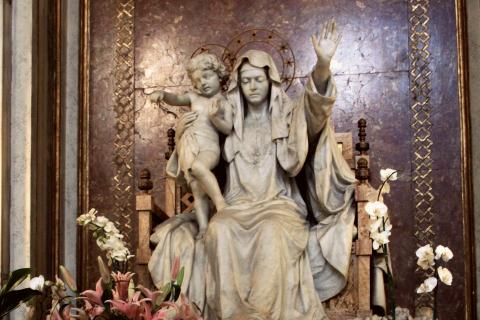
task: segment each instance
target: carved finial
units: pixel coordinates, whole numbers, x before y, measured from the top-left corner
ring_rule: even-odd
[[[359,158],[357,162],[357,168],[355,172],[355,175],[356,179],[363,183],[369,179],[369,175],[368,160],[364,158]]]
[[[358,122],[359,134],[358,132],[359,141],[356,145],[356,150],[359,151],[360,155],[366,155],[368,150],[369,150],[369,144],[366,140],[366,128],[367,124],[365,119],[361,118]]]
[[[167,146],[168,144],[168,150],[165,154],[165,158],[168,160],[171,156],[175,148],[175,131],[173,128],[169,128],[167,132],[168,141]]]
[[[145,168],[141,170],[139,175],[138,188],[144,193],[149,193],[149,191],[153,189],[153,183],[151,180],[151,174],[149,170]]]

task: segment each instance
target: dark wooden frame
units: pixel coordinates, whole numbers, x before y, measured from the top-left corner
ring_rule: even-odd
[[[471,142],[472,144],[469,93],[469,78],[467,28],[467,23],[466,0],[455,0],[456,19],[458,81],[458,95],[460,112],[461,152],[462,201],[464,252],[464,266],[465,278],[463,279],[465,290],[465,319],[474,319],[476,316],[476,279],[474,221],[473,198],[472,157]]]
[[[33,2],[32,49],[32,130],[31,229],[31,266],[34,273],[44,274],[48,279],[53,279],[58,272],[58,268],[62,260],[63,253],[62,210],[62,169],[61,165],[62,151],[62,69],[62,31],[62,0],[40,0]]]
[[[79,104],[80,112],[79,117],[78,172],[79,188],[78,195],[79,213],[88,212],[89,195],[88,191],[89,183],[89,171],[88,166],[89,160],[88,156],[89,140],[89,102],[90,90],[89,85],[90,71],[90,0],[80,0],[80,41],[79,70],[80,74],[79,85]],[[85,275],[86,267],[89,263],[88,258],[88,242],[89,244],[88,233],[84,230],[80,228],[77,237],[77,258],[77,275],[78,283],[81,288],[87,288],[87,278]]]
[[[10,189],[9,185],[10,179],[10,124],[11,83],[12,76],[11,73],[11,29],[12,25],[11,16],[11,0],[3,0],[1,5],[3,6],[3,33],[2,54],[2,63],[3,67],[2,80],[2,103],[1,107],[2,117],[2,136],[1,146],[2,166],[1,168],[2,172],[1,176],[3,180],[0,192],[2,193],[1,214],[1,248],[1,280],[5,280],[8,275],[10,260],[10,245],[9,236],[10,230],[9,225]]]

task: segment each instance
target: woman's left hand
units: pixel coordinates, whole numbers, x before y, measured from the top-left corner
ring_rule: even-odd
[[[341,35],[338,31],[335,20],[332,18],[325,24],[320,34],[312,35],[311,40],[317,56],[317,67],[325,67],[329,68],[332,59],[335,53],[339,43],[341,39]]]

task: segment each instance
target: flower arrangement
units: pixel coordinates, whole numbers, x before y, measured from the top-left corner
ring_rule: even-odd
[[[30,275],[30,269],[21,269],[14,271],[0,291],[0,317],[4,316],[24,302],[27,306],[27,319],[32,319],[38,316],[56,320],[88,319],[151,320],[202,320],[199,308],[188,300],[181,290],[184,277],[184,268],[180,266],[180,258],[175,258],[171,273],[171,280],[163,286],[160,290],[152,291],[140,284],[136,285],[133,280],[134,274],[130,272],[118,272],[118,264],[126,266],[126,262],[133,257],[128,250],[121,234],[113,222],[102,216],[97,216],[97,210],[91,209],[88,213],[81,215],[77,220],[78,224],[92,231],[97,244],[101,250],[105,252],[108,261],[108,265],[104,263],[102,258],[98,256],[98,266],[101,276],[97,282],[94,290],[86,290],[79,293],[75,280],[66,267],[60,266],[61,279],[57,275],[54,282],[46,280],[42,275],[32,278],[29,282],[29,288],[13,290]],[[109,266],[113,267],[116,272],[111,272]]]
[[[60,267],[63,280],[57,277],[56,282],[46,281],[42,275],[30,280],[29,286],[42,295],[41,303],[34,303],[40,301],[29,301],[30,313],[32,317],[35,305],[45,305],[46,300],[51,306],[48,311],[36,310],[42,314],[48,314],[47,318],[57,320],[66,320],[79,319],[83,320],[96,319],[143,320],[202,320],[197,307],[187,299],[180,289],[183,281],[184,273],[184,267],[180,268],[180,260],[176,257],[171,274],[171,281],[157,291],[152,291],[141,285],[134,286],[133,273],[110,272],[108,266],[103,262],[102,258],[98,256],[98,266],[102,276],[97,282],[94,290],[88,290],[78,293],[76,283],[66,268]],[[66,285],[74,294],[68,296]]]
[[[425,294],[434,291],[434,299],[433,320],[437,319],[437,307],[436,298],[438,290],[438,285],[439,281],[449,286],[451,286],[453,279],[452,273],[444,266],[436,265],[442,262],[445,263],[453,259],[453,253],[449,248],[439,244],[435,249],[435,253],[430,243],[421,247],[416,251],[417,261],[417,265],[423,270],[434,269],[434,275],[427,278],[423,282],[415,291],[419,294]]]
[[[370,218],[370,237],[372,240],[372,245],[374,250],[383,257],[386,267],[387,284],[388,288],[392,318],[395,320],[396,316],[395,309],[396,309],[394,280],[390,265],[389,258],[388,243],[390,242],[389,238],[391,234],[392,226],[388,214],[388,207],[384,204],[382,195],[390,191],[389,181],[396,181],[398,177],[397,170],[388,168],[380,170],[380,175],[382,183],[379,189],[375,201],[369,201],[365,206],[365,210]]]
[[[33,285],[28,288],[17,289],[22,282],[24,282],[30,274],[31,270],[28,268],[22,268],[14,271],[10,273],[7,279],[0,289],[0,318],[2,318],[14,310],[19,307],[22,302],[28,302],[34,297],[41,294],[41,293],[38,289],[39,286],[43,286],[43,278],[33,281]]]
[[[116,227],[114,223],[104,216],[97,216],[98,212],[96,209],[92,208],[89,212],[78,217],[76,222],[81,226],[93,231],[93,236],[98,246],[101,250],[106,252],[106,256],[108,260],[109,265],[113,263],[120,263],[128,261],[132,256],[123,239],[123,236]]]

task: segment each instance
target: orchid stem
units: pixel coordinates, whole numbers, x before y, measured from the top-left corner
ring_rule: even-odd
[[[382,183],[379,190],[377,197],[377,201],[379,201],[381,194],[381,192],[383,188],[386,183],[387,182],[388,182],[392,175],[393,175],[398,172],[399,172],[399,170],[395,170],[397,171],[392,172]]]
[[[437,320],[438,319],[437,308],[437,303],[438,285],[439,279],[438,275],[437,268],[435,268],[435,273],[434,275],[437,279],[437,285],[434,290],[433,300],[434,298],[433,305],[433,320]]]

